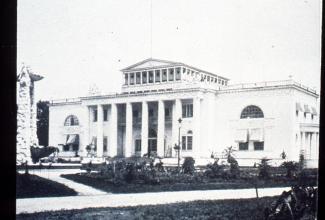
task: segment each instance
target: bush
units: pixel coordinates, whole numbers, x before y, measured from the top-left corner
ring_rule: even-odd
[[[299,169],[299,163],[292,161],[286,161],[281,164],[281,167],[284,167],[286,170],[286,177],[291,178],[296,176],[298,174],[296,173]]]
[[[184,174],[189,174],[193,175],[195,170],[194,163],[195,165],[195,160],[191,157],[185,157],[184,161],[182,165],[182,170]]]
[[[207,165],[207,169],[204,174],[208,177],[211,178],[218,178],[222,177],[223,178],[227,176],[227,174],[225,170],[225,165],[221,164],[220,166],[218,163],[219,159],[217,157],[214,162],[213,164],[209,164]]]
[[[269,179],[270,177],[270,169],[271,167],[268,162],[269,162],[270,159],[264,158],[262,158],[260,163],[257,165],[259,165],[258,167],[259,175],[258,173],[259,178],[264,179]]]

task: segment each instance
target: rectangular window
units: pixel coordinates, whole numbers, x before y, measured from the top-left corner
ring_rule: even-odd
[[[264,142],[254,142],[254,150],[264,150]]]
[[[128,74],[126,72],[125,77],[125,85],[128,85]]]
[[[103,111],[103,121],[108,121],[108,109],[104,108]]]
[[[183,69],[183,73],[186,73],[186,70],[188,69],[184,68]]]
[[[149,71],[149,83],[153,83],[154,82],[154,78],[153,71]]]
[[[186,136],[182,136],[182,150],[186,150]]]
[[[160,82],[160,70],[155,70],[155,82]]]
[[[181,68],[177,68],[176,71],[176,78],[175,76],[176,80],[180,80],[181,78]]]
[[[166,82],[167,80],[167,71],[168,70],[164,69],[162,71],[162,82]]]
[[[108,140],[107,136],[104,136],[103,139],[103,151],[106,152],[107,152]]]
[[[142,83],[145,84],[147,83],[147,72],[142,72]]]
[[[209,83],[210,79],[210,76],[207,76],[207,80]]]
[[[154,116],[154,112],[153,109],[149,109],[149,117],[153,117]]]
[[[141,139],[136,139],[135,142],[135,151],[137,152],[141,152]]]
[[[187,150],[192,150],[192,143],[193,139],[192,141],[193,137],[191,136],[187,136]]]
[[[94,109],[93,112],[93,122],[97,122],[97,109]]]
[[[142,73],[138,72],[136,74],[136,84],[141,84],[141,74]]]
[[[134,73],[130,73],[130,85],[134,85]]]
[[[182,105],[182,117],[185,118],[193,117],[193,104],[186,104]]]
[[[133,117],[136,118],[140,115],[139,114],[138,110],[133,110]]]
[[[168,81],[174,81],[174,69],[168,69],[169,71],[168,77]]]
[[[243,142],[245,143],[239,143],[239,150],[248,150],[248,142]]]
[[[169,108],[165,108],[165,117],[169,117],[170,115],[170,109]]]

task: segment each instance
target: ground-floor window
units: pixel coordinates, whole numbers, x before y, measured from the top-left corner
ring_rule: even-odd
[[[104,136],[103,139],[103,151],[106,152],[107,152],[108,140],[107,136]]]
[[[66,138],[66,142],[64,146],[63,147],[63,151],[78,151],[79,149],[79,135],[77,134],[68,134]]]
[[[264,142],[254,142],[254,150],[264,150]]]
[[[193,136],[182,136],[182,150],[192,150]]]
[[[141,139],[136,139],[135,142],[135,151],[137,152],[141,152]]]
[[[248,142],[241,142],[243,143],[239,143],[239,150],[248,150]]]

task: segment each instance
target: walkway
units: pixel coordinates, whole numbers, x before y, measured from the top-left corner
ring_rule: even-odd
[[[113,194],[102,194],[83,196],[59,197],[38,198],[22,199],[16,199],[16,214],[62,210],[91,208],[104,207],[116,207],[146,205],[151,205],[171,203],[182,202],[186,202],[198,200],[216,200],[231,199],[252,198],[256,198],[255,189],[233,189],[229,190],[217,190],[195,191],[162,192],[148,193]],[[258,192],[260,197],[279,195],[285,190],[290,190],[289,186],[284,188],[269,188],[259,189]]]
[[[36,170],[30,170],[29,172],[32,174],[38,175],[38,176],[58,182],[63,184],[74,190],[78,193],[79,196],[86,196],[99,195],[108,194],[107,192],[95,189],[95,188],[84,185],[62,177],[59,176],[62,174],[74,174],[80,172],[80,169],[40,169]],[[19,171],[22,172],[24,171]]]

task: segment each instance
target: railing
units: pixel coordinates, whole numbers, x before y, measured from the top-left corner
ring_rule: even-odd
[[[51,99],[50,104],[55,104],[66,103],[70,103],[79,102],[82,100],[79,98],[68,98],[66,99],[62,99],[52,100]]]
[[[310,92],[316,94],[316,90],[309,88],[308,87],[296,82],[292,80],[282,80],[280,81],[269,81],[265,82],[249,83],[245,83],[239,84],[229,85],[225,87],[221,88],[221,90],[238,89],[259,88],[262,87],[274,87],[281,86],[294,85]]]

